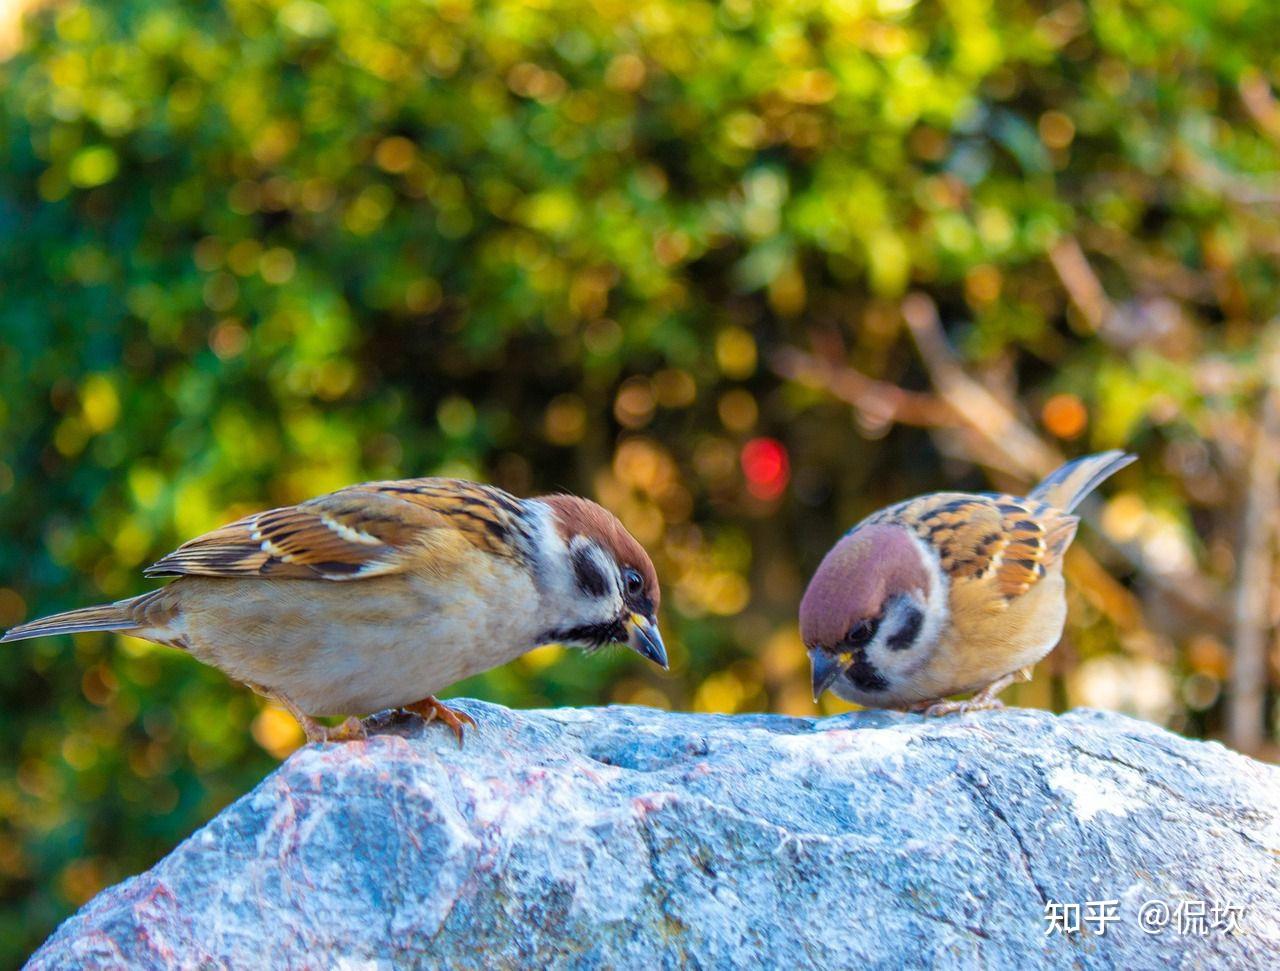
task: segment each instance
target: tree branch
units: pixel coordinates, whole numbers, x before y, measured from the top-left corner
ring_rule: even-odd
[[[923,361],[939,396],[1001,461],[995,464],[1029,479],[1042,477],[1062,463],[1062,455],[1046,445],[1017,418],[1014,412],[983,386],[967,374],[950,348],[938,317],[936,305],[923,293],[913,293],[903,301],[902,312]]]
[[[1264,75],[1255,69],[1249,69],[1243,72],[1238,83],[1238,89],[1244,106],[1260,131],[1274,142],[1280,144],[1280,108]]]
[[[1266,652],[1270,625],[1268,611],[1275,556],[1275,512],[1280,495],[1280,321],[1268,326],[1263,343],[1264,390],[1249,466],[1247,493],[1242,517],[1239,563],[1234,594],[1234,662],[1232,668],[1228,731],[1229,744],[1243,752],[1257,752],[1264,742],[1266,677]]]
[[[948,406],[935,395],[905,390],[892,383],[872,378],[850,367],[825,360],[792,347],[782,347],[772,352],[768,359],[769,367],[780,377],[811,387],[819,387],[855,408],[869,425],[876,427],[897,423],[921,427],[957,426],[961,422]]]
[[[1071,236],[1064,236],[1050,249],[1049,258],[1070,299],[1092,331],[1099,331],[1113,311],[1111,302],[1076,239]]]

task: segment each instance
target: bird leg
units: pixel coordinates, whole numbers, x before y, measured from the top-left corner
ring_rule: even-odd
[[[456,736],[460,747],[463,743],[463,723],[476,727],[476,723],[472,717],[463,711],[451,709],[433,696],[429,696],[423,700],[403,706],[405,710],[418,714],[427,723],[439,719],[452,729]]]
[[[922,709],[925,717],[936,717],[955,713],[1002,708],[1005,704],[996,696],[1015,681],[1031,681],[1031,667],[1028,666],[1005,675],[973,695],[969,699],[962,701],[941,700],[931,704],[926,703],[913,709],[917,711]]]
[[[368,736],[362,721],[354,717],[348,717],[337,727],[329,727],[303,712],[288,698],[279,692],[271,691],[262,691],[265,695],[281,705],[298,721],[304,732],[308,743],[316,742],[320,743],[361,740]]]

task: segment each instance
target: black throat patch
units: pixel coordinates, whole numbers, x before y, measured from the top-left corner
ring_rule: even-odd
[[[877,692],[886,690],[889,686],[889,682],[867,658],[864,652],[859,651],[855,656],[855,662],[846,669],[845,675],[852,684],[860,690],[868,692]]]
[[[630,635],[622,619],[610,622],[578,625],[573,627],[551,629],[541,634],[537,640],[537,644],[560,643],[592,650],[613,643],[626,643]]]

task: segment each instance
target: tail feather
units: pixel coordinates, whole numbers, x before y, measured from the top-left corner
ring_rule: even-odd
[[[136,630],[143,625],[143,611],[139,609],[152,594],[143,595],[114,603],[77,609],[45,617],[16,626],[0,637],[0,643],[15,641],[50,635],[98,631],[123,631]]]
[[[1030,493],[1030,498],[1037,499],[1065,512],[1072,512],[1084,498],[1114,473],[1135,461],[1137,456],[1117,449],[1081,458],[1063,465],[1048,476]]]

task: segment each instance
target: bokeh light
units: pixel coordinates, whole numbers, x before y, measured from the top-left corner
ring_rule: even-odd
[[[790,478],[790,465],[786,448],[780,441],[770,438],[756,438],[747,442],[742,448],[741,461],[748,489],[753,496],[764,501],[776,500],[783,494]]]

